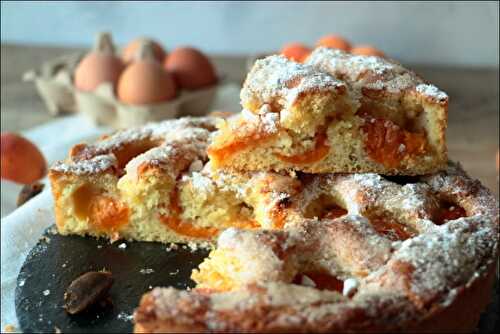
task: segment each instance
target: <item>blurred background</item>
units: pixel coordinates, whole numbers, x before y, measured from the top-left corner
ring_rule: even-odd
[[[329,33],[337,33],[356,43],[367,43],[375,45],[389,55],[407,63],[489,66],[498,66],[499,48],[499,2],[346,2],[146,2],[114,2],[104,3],[88,1],[74,2],[24,2],[20,3],[1,1],[1,37],[3,43],[30,43],[51,45],[88,46],[93,42],[95,31],[110,30],[118,43],[123,44],[140,35],[147,35],[160,41],[169,49],[182,45],[194,45],[210,53],[239,54],[267,52],[279,49],[285,43],[295,41],[313,45],[319,37]]]

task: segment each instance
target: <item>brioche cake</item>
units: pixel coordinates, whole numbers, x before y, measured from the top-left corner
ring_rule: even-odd
[[[308,58],[305,64],[300,64],[275,55],[256,61],[248,75],[241,91],[242,112],[240,117],[223,121],[218,124],[219,129],[208,149],[208,153],[214,167],[219,169],[252,171],[259,170],[271,171],[293,170],[312,173],[371,172],[387,175],[418,175],[434,173],[445,168],[447,159],[445,138],[448,98],[446,94],[434,86],[427,84],[415,74],[393,61],[373,56],[355,56],[338,50],[318,48]]]
[[[107,237],[112,240],[123,239],[146,241],[173,242],[205,241],[213,240],[222,229],[232,226],[243,228],[281,228],[284,223],[280,213],[288,198],[300,190],[300,184],[294,177],[267,172],[229,173],[214,171],[207,159],[206,149],[210,135],[215,129],[215,117],[173,119],[132,129],[123,130],[101,138],[93,144],[79,144],[73,147],[67,159],[53,165],[48,173],[55,202],[56,225],[61,234],[75,234]]]
[[[450,163],[445,171],[428,176],[414,177],[384,177],[374,174],[328,174],[316,176],[298,176],[304,183],[303,189],[289,200],[289,205],[284,211],[286,223],[283,230],[248,230],[229,228],[218,236],[218,246],[192,275],[198,286],[189,292],[171,288],[156,288],[143,296],[134,316],[135,332],[364,332],[464,332],[473,330],[490,298],[497,260],[499,216],[498,204],[493,195],[476,180],[470,179],[457,164]]]

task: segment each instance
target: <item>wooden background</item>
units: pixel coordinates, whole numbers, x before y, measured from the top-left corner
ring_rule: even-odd
[[[461,162],[470,175],[479,179],[498,196],[499,192],[498,174],[496,170],[495,155],[499,146],[499,68],[481,68],[407,65],[422,76],[448,93],[450,97],[448,135],[448,146],[450,158]],[[49,121],[53,118],[48,114],[32,83],[24,83],[21,79],[24,72],[30,69],[37,68],[44,62],[65,53],[77,51],[75,49],[34,46],[25,46],[9,44],[1,44],[1,131],[22,131]],[[213,59],[219,71],[232,81],[241,82],[246,74],[246,56],[234,56],[214,55]]]

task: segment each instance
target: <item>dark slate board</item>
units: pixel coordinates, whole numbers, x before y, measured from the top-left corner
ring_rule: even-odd
[[[19,273],[15,295],[16,312],[21,330],[27,333],[40,332],[54,332],[56,327],[64,333],[76,333],[129,332],[133,331],[132,315],[143,293],[156,286],[171,286],[184,289],[195,285],[190,279],[191,272],[207,255],[207,250],[199,250],[195,252],[185,246],[179,245],[178,249],[167,251],[167,245],[158,243],[136,242],[125,242],[127,248],[123,249],[118,247],[122,242],[111,244],[107,240],[88,237],[56,235],[47,230],[42,238],[29,254]],[[96,309],[77,315],[68,315],[63,308],[63,296],[67,287],[75,278],[88,271],[98,271],[104,268],[112,272],[115,281],[109,293],[113,303],[112,308]],[[148,275],[145,269],[153,269]]]
[[[122,242],[111,244],[103,239],[87,238],[75,236],[62,236],[49,232],[50,229],[45,232],[44,236],[30,252],[19,274],[15,296],[16,311],[21,329],[26,333],[41,332],[54,332],[56,327],[64,333],[77,333],[130,332],[134,329],[131,316],[143,293],[156,286],[173,286],[182,289],[195,286],[190,279],[191,271],[208,255],[206,250],[193,251],[180,244],[177,250],[166,251],[167,246],[159,243],[133,242],[124,242],[127,246],[124,250],[118,247]],[[73,279],[88,271],[96,271],[104,268],[111,271],[115,280],[110,292],[114,307],[103,309],[93,309],[83,314],[70,316],[62,309],[64,292]],[[493,291],[492,302],[482,317],[477,332],[482,333],[498,333],[499,301],[498,281]],[[141,273],[141,269],[154,269],[150,274]],[[49,295],[43,295],[45,290],[49,291]]]

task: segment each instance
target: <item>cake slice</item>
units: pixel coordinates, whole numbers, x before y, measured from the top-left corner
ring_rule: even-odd
[[[284,223],[280,213],[287,198],[300,189],[300,182],[294,177],[272,173],[236,173],[214,172],[207,161],[206,149],[211,132],[215,130],[215,117],[186,118],[148,125],[140,128],[124,130],[103,138],[92,144],[80,144],[73,147],[67,160],[59,162],[50,168],[49,176],[55,203],[56,223],[60,234],[72,234],[101,236],[116,240],[122,238],[134,240],[169,242],[211,241],[222,230],[230,226],[242,228],[281,228]]]
[[[445,138],[448,96],[434,86],[426,84],[417,75],[394,62],[377,57],[357,56],[330,49],[320,48],[315,50],[303,65],[288,60],[281,56],[272,56],[257,61],[248,75],[241,92],[241,102],[244,109],[240,116],[226,120],[217,125],[219,129],[208,149],[208,153],[214,167],[227,170],[264,171],[294,170],[312,173],[351,172],[374,172],[384,174],[418,175],[432,173],[444,168],[447,160]]]

